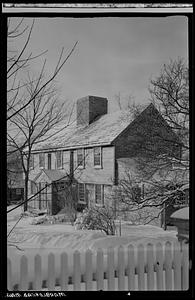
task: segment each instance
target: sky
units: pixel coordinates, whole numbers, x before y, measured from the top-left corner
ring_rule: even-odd
[[[187,17],[183,16],[155,17],[128,17],[68,18],[62,17],[50,18],[46,17],[40,18],[36,18],[31,40],[27,51],[37,54],[48,48],[46,69],[48,74],[53,71],[57,62],[62,47],[64,47],[64,55],[67,55],[77,40],[78,42],[75,50],[59,74],[56,79],[60,89],[60,101],[68,100],[72,102],[87,95],[93,95],[105,97],[108,99],[110,113],[118,109],[116,98],[119,93],[123,104],[125,104],[129,96],[133,97],[135,103],[149,103],[149,97],[148,86],[151,78],[158,76],[160,70],[164,63],[168,63],[170,59],[175,59],[182,57],[187,60],[188,58],[188,22]],[[39,71],[45,57],[41,57],[34,63],[33,68],[34,72]],[[22,38],[16,40],[13,46],[17,48],[21,48]],[[31,19],[29,18],[24,21],[30,24]]]

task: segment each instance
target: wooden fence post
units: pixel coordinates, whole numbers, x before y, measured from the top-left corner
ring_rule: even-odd
[[[174,243],[174,256],[173,260],[174,268],[174,290],[181,290],[181,264],[182,254],[181,256],[180,246],[178,242]]]
[[[189,287],[189,247],[187,243],[186,245],[184,241],[182,244],[182,274],[181,278],[182,282],[182,290],[187,290]]]
[[[133,245],[129,245],[128,248],[128,290],[133,291],[131,290],[135,290],[135,262],[134,251],[134,247]]]
[[[137,266],[138,282],[138,289],[139,291],[144,290],[145,290],[145,276],[144,272],[145,274],[144,265],[144,247],[141,243],[139,246],[138,244],[138,253]]]
[[[24,291],[28,290],[28,263],[27,258],[24,254],[21,258],[20,263],[20,279],[19,290],[22,291],[22,290]]]
[[[68,259],[67,252],[66,254],[65,252],[61,254],[61,258],[60,259],[61,263],[60,278],[60,282],[61,290],[64,291],[68,290],[68,281],[69,277],[68,270]]]
[[[74,291],[80,291],[81,289],[81,274],[80,257],[80,252],[77,250],[76,250],[73,255],[73,279]]]
[[[85,274],[86,286],[86,290],[88,291],[92,290],[92,277],[93,273],[92,268],[92,254],[91,250],[87,250],[85,254],[86,263],[85,264],[86,268],[85,269]]]
[[[8,291],[12,291],[12,270],[11,261],[8,257],[7,262],[7,287]]]
[[[98,249],[97,252],[96,269],[96,275],[97,279],[96,277],[97,283],[97,290],[104,290],[104,275],[103,258],[103,253],[102,249]]]
[[[165,261],[164,265],[165,267],[165,289],[168,290],[172,290],[172,257],[171,248],[171,244],[170,242],[166,242],[165,247]]]
[[[37,254],[34,259],[34,277],[33,286],[33,290],[37,290],[37,291],[41,290],[42,286],[42,273],[41,260],[41,256]]]
[[[55,290],[55,258],[53,253],[49,253],[48,258],[48,283],[47,281],[48,285],[48,290],[50,291]]]
[[[114,274],[115,276],[114,263],[114,249],[110,247],[109,249],[108,247],[107,254],[107,273],[108,279],[107,277],[108,283],[108,290],[115,290],[115,278]]]
[[[157,243],[156,246],[156,262],[155,266],[156,272],[157,288],[157,290],[163,290],[163,259],[164,261],[163,254],[163,250],[162,245],[161,243]]]
[[[120,291],[125,289],[125,273],[124,256],[124,247],[122,246],[121,245],[118,249],[118,290],[120,290]]]
[[[154,255],[153,246],[150,242],[147,246],[147,290],[154,290]]]

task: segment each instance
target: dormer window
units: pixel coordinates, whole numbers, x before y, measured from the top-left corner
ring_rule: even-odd
[[[84,149],[78,149],[77,152],[77,164],[78,168],[84,168]]]
[[[45,153],[40,153],[39,156],[39,168],[45,168]]]
[[[94,166],[96,167],[100,167],[101,169],[102,165],[102,153],[101,149],[102,151],[101,147],[95,147],[94,150]]]

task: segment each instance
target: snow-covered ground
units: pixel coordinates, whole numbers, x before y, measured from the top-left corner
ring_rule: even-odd
[[[19,267],[20,257],[25,254],[28,258],[29,264],[29,274],[34,274],[34,257],[36,254],[40,254],[42,258],[42,265],[47,266],[48,255],[51,251],[55,255],[56,267],[56,276],[59,276],[60,264],[60,256],[59,254],[65,251],[69,254],[69,265],[73,265],[72,260],[72,255],[75,250],[79,250],[83,256],[86,250],[90,249],[95,253],[99,247],[105,251],[110,247],[116,248],[121,245],[126,246],[130,244],[136,245],[141,243],[145,245],[149,242],[155,243],[159,242],[163,243],[167,241],[176,241],[176,231],[165,231],[161,228],[150,225],[142,225],[136,226],[126,222],[121,222],[121,236],[118,235],[114,236],[106,236],[102,231],[86,230],[76,230],[72,225],[64,223],[56,224],[47,224],[31,225],[33,218],[28,216],[21,219],[9,236],[8,241],[8,256],[12,262],[13,277],[16,283],[19,279]],[[7,217],[7,231],[9,233],[21,215],[22,210],[20,207],[9,213]],[[43,272],[43,276],[47,276],[47,267]],[[9,206],[7,210],[13,207],[14,206]]]
[[[132,225],[127,222],[121,222],[121,236],[119,236],[119,221],[118,224],[117,236],[106,236],[102,231],[86,230],[77,230],[71,225],[66,223],[52,224],[46,224],[32,225],[33,217],[29,217],[24,216],[19,222],[9,236],[8,241],[8,252],[18,251],[13,245],[15,244],[25,252],[31,249],[37,249],[38,251],[42,251],[50,249],[63,249],[63,251],[68,251],[94,249],[100,248],[105,249],[111,246],[116,247],[120,245],[126,245],[130,243],[146,243],[150,241],[157,241],[176,240],[177,231],[165,231],[161,228],[150,225],[138,225],[140,226]],[[7,217],[7,227],[8,233],[18,220],[22,212],[22,208],[20,207],[9,213]],[[8,209],[9,209],[15,206],[9,206]]]

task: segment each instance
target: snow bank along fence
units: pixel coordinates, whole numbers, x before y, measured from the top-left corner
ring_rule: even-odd
[[[145,246],[141,244],[137,246],[129,245],[127,247],[121,246],[117,249],[110,248],[104,252],[100,248],[96,252],[88,250],[83,254],[76,250],[73,254],[62,253],[58,254],[59,263],[57,267],[55,253],[49,253],[46,258],[47,263],[45,267],[42,258],[39,254],[33,256],[33,263],[30,270],[30,266],[29,259],[23,254],[20,259],[20,270],[17,270],[18,278],[14,280],[14,276],[12,268],[13,261],[8,257],[8,290],[19,290],[23,291],[32,290],[44,290],[55,291],[60,290],[65,291],[73,290],[77,291],[88,290],[160,290],[184,290],[188,289],[189,281],[189,268],[188,245],[184,244],[181,246],[178,242],[174,243],[167,242],[163,245],[160,243],[154,245],[150,243]],[[72,256],[72,261],[69,257]]]

